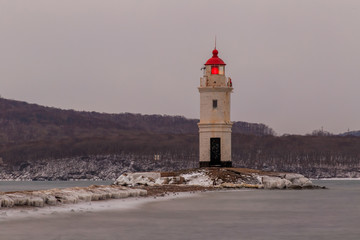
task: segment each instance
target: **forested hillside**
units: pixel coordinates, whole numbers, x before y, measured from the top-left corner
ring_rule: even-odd
[[[112,114],[92,112],[83,112],[46,107],[28,103],[0,98],[0,155],[5,163],[12,164],[23,161],[31,161],[46,158],[60,158],[96,154],[115,154],[124,152],[139,153],[145,153],[163,151],[180,151],[184,149],[190,149],[195,151],[197,142],[198,126],[198,119],[187,119],[181,116],[145,115],[128,113]],[[260,135],[274,134],[273,130],[265,125],[242,122],[234,122],[233,133],[240,133]]]
[[[138,171],[169,170],[198,167],[198,128],[196,119],[188,119],[178,116],[144,115],[131,113],[111,114],[92,112],[82,112],[45,107],[12,100],[0,99],[0,179],[32,179],[36,180],[77,179],[112,179],[124,171]],[[360,138],[355,136],[338,136],[327,134],[318,134],[306,136],[274,136],[274,131],[265,125],[241,122],[235,122],[233,127],[232,144],[232,157],[234,166],[269,170],[299,172],[311,177],[360,177]]]
[[[273,136],[258,136],[233,134],[233,161],[239,166],[267,170],[297,172],[313,178],[324,177],[360,177],[360,138],[352,136],[298,136],[294,135],[277,137]]]

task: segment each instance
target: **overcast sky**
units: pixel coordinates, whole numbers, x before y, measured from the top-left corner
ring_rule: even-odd
[[[199,94],[197,89],[202,73],[200,69],[211,55],[216,34],[219,56],[227,63],[226,74],[232,78],[234,89],[232,96],[231,117],[232,121],[243,121],[263,123],[271,127],[278,133],[306,134],[321,128],[334,133],[360,129],[360,0],[229,0],[225,1],[185,0],[178,1],[164,0],[125,0],[0,0],[0,93],[1,97],[67,109],[115,113],[126,112],[152,114],[182,115],[189,118],[199,118]]]

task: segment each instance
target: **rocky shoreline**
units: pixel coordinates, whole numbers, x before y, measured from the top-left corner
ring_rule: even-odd
[[[238,189],[242,188],[261,189],[316,189],[325,188],[314,185],[311,180],[300,174],[289,173],[267,172],[257,170],[242,168],[201,168],[199,169],[192,169],[173,172],[147,172],[125,173],[118,177],[114,184],[109,186],[101,186],[93,185],[89,187],[77,187],[61,189],[56,189],[32,191],[24,191],[0,193],[0,208],[29,206],[36,207],[53,206],[65,204],[75,204],[81,202],[86,202],[110,199],[116,199],[132,197],[163,196],[169,193],[203,191],[212,191],[222,189]]]
[[[322,188],[313,184],[310,179],[300,174],[293,173],[271,172],[242,168],[202,168],[198,169],[192,169],[173,172],[151,172],[129,173],[124,173],[116,180],[114,184],[122,186],[164,186],[168,185],[185,186],[197,186],[219,188],[242,188],[265,189],[311,189]]]

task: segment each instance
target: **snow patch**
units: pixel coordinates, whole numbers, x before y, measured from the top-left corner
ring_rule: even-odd
[[[193,173],[183,174],[179,175],[184,178],[187,185],[191,185],[208,186],[212,186],[213,184],[213,182],[208,175],[204,172],[191,172]]]
[[[136,173],[125,173],[119,176],[114,183],[115,185],[128,186],[135,186],[139,185],[152,186],[162,184],[161,178],[161,174],[158,172],[138,172]]]

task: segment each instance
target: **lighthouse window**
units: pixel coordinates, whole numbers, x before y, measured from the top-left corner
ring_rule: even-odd
[[[219,66],[219,75],[224,75],[224,66]]]
[[[212,66],[211,69],[211,74],[219,74],[219,67],[217,66]]]
[[[217,108],[217,100],[213,100],[213,109]]]

